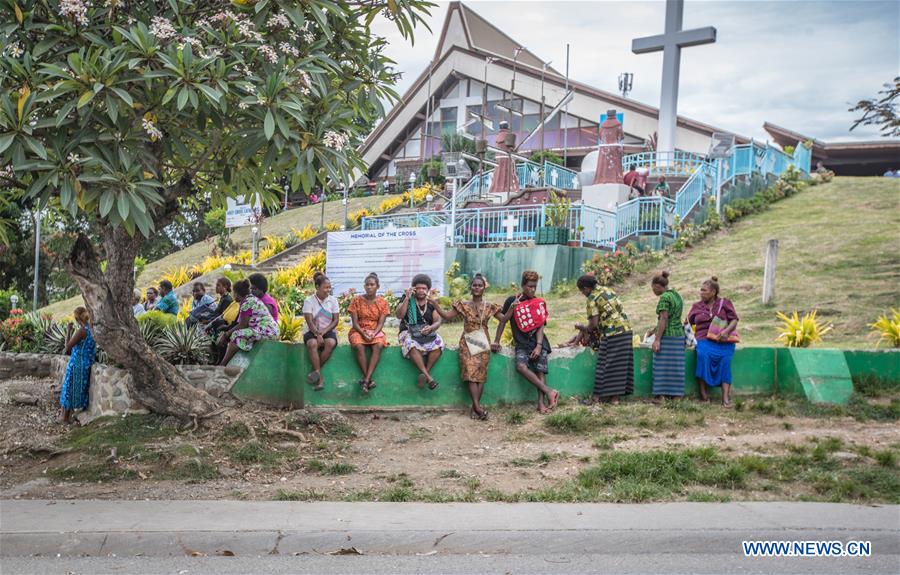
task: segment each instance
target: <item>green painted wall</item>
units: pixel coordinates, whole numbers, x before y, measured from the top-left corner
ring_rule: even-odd
[[[557,245],[536,245],[522,248],[448,248],[446,252],[446,266],[459,261],[461,273],[471,276],[477,272],[484,274],[493,285],[520,284],[522,270],[535,270],[541,275],[542,281],[538,291],[547,291],[559,282],[577,279],[581,274],[581,264],[592,257],[598,250]]]
[[[379,386],[366,396],[358,388],[359,371],[349,345],[340,345],[323,371],[326,389],[316,393],[304,382],[310,369],[304,345],[262,341],[250,354],[238,354],[232,363],[246,368],[232,391],[237,396],[277,405],[360,406],[396,407],[411,406],[463,406],[468,404],[468,393],[459,381],[458,358],[456,350],[446,350],[432,373],[441,386],[436,391],[419,390],[416,385],[417,372],[410,363],[402,358],[398,347],[393,346],[384,351],[373,378]],[[775,393],[807,397],[811,402],[845,403],[852,391],[849,381],[851,375],[870,373],[900,384],[899,370],[900,353],[756,347],[747,347],[736,350],[732,365],[734,394],[742,395]],[[556,350],[551,355],[548,383],[566,396],[588,396],[592,390],[595,358],[587,349],[577,353],[566,350]],[[536,391],[516,372],[512,357],[498,353],[491,358],[483,400],[486,405],[536,401]],[[635,397],[649,397],[652,387],[652,352],[645,347],[635,349]],[[685,387],[687,394],[697,393],[694,375],[696,356],[692,349],[686,352]]]

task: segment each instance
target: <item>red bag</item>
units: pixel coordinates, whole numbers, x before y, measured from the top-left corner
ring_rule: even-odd
[[[528,300],[523,301],[516,305],[513,315],[518,329],[524,333],[529,333],[539,328],[545,324],[548,317],[548,311],[544,300],[540,298],[533,298]]]

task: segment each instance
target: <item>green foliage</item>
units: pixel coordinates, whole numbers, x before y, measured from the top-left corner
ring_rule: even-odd
[[[137,318],[139,324],[149,323],[154,325],[159,331],[172,327],[177,323],[177,319],[175,315],[166,313],[156,310],[151,310]]]
[[[610,286],[621,282],[633,272],[638,259],[635,249],[630,244],[624,249],[617,249],[611,252],[607,251],[596,253],[593,257],[582,264],[582,273],[593,275],[601,285]]]
[[[886,343],[888,347],[896,348],[900,348],[900,310],[896,309],[892,309],[890,318],[887,314],[882,315],[873,323],[869,325],[875,335],[879,337],[876,347],[881,345],[882,343]]]
[[[0,321],[5,320],[9,317],[9,313],[12,308],[11,297],[15,294],[19,299],[20,306],[23,302],[22,296],[18,294],[14,288],[10,288],[8,289],[0,289]]]
[[[205,364],[209,358],[211,346],[211,342],[205,332],[195,327],[188,328],[185,324],[180,322],[162,330],[156,342],[156,350],[163,359],[173,364]]]
[[[808,347],[814,343],[822,341],[822,336],[832,329],[832,325],[827,326],[816,318],[817,311],[813,310],[800,317],[796,310],[790,317],[779,311],[776,315],[782,323],[780,328],[781,332],[777,337],[777,341],[781,341],[786,347]]]
[[[534,153],[528,158],[532,162],[537,163],[542,165],[546,161],[560,166],[564,165],[562,157],[555,153],[549,150],[543,150]]]
[[[549,200],[545,208],[546,218],[546,223],[548,227],[562,227],[566,226],[571,205],[571,200],[566,197],[565,191],[551,191]]]

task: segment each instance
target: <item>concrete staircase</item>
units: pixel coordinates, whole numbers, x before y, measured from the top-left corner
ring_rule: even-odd
[[[297,265],[306,257],[319,251],[323,251],[326,249],[327,237],[326,233],[321,233],[306,241],[296,244],[271,257],[266,260],[261,261],[252,269],[263,273],[267,273],[284,268],[290,268]]]

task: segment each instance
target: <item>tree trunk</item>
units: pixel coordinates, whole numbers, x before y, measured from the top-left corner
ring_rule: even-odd
[[[131,305],[134,283],[133,271],[134,259],[143,240],[139,231],[132,237],[121,227],[113,229],[106,227],[101,233],[107,257],[107,265],[105,275],[101,270],[96,250],[88,238],[79,233],[67,263],[67,269],[78,284],[93,322],[93,337],[111,359],[129,371],[131,378],[129,389],[132,396],[151,411],[183,418],[208,415],[218,407],[215,399],[204,391],[194,387],[170,364],[158,356],[142,338]]]

